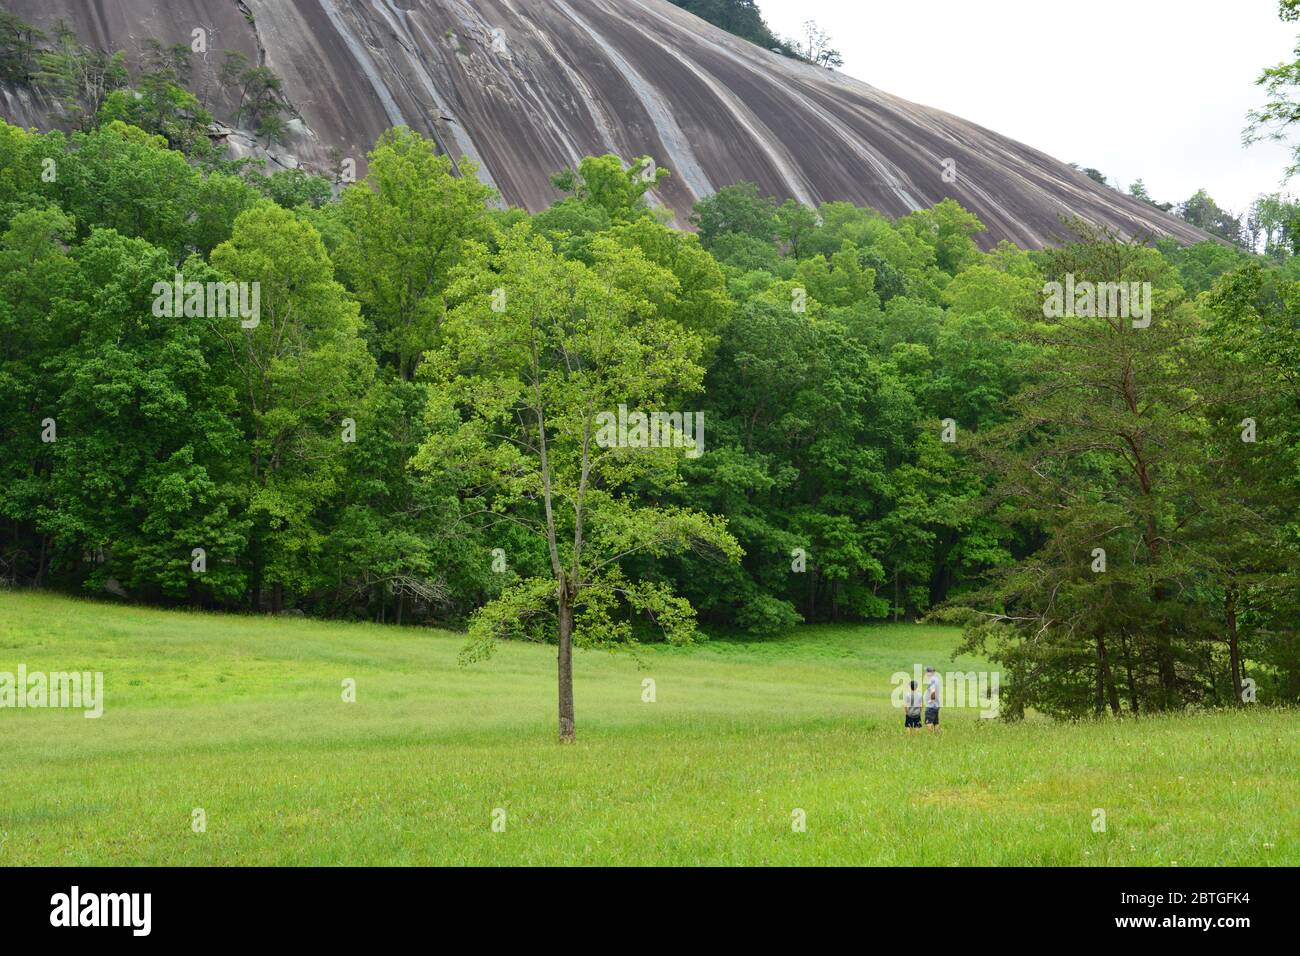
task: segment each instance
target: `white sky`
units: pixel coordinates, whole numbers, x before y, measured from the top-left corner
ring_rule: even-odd
[[[952,113],[1035,147],[1063,161],[1096,168],[1125,187],[1140,177],[1156,200],[1181,202],[1203,185],[1220,205],[1241,213],[1259,193],[1277,191],[1290,154],[1281,144],[1261,143],[1246,149],[1239,144],[1247,110],[1264,104],[1263,90],[1253,82],[1264,67],[1292,59],[1300,24],[1280,22],[1275,0],[843,0],[757,0],[765,18],[779,36],[802,36],[801,24],[810,17],[826,29],[845,58],[843,71],[887,92]],[[1291,181],[1290,192],[1300,192],[1300,179]]]

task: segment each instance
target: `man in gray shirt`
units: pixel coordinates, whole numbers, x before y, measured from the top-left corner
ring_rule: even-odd
[[[925,715],[925,725],[932,731],[937,731],[939,726],[939,712],[941,705],[941,683],[934,667],[930,666],[926,668]]]

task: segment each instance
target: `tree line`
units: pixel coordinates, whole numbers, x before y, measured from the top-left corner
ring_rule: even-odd
[[[498,207],[468,161],[456,167],[419,133],[394,128],[374,145],[365,179],[342,189],[304,173],[265,178],[205,152],[187,156],[166,136],[107,113],[84,130],[40,132],[0,128],[0,576],[9,583],[209,608],[466,627],[471,660],[505,637],[557,642],[563,681],[571,647],[696,639],[704,631],[776,632],[800,622],[950,619],[1008,671],[1004,712],[1133,713],[1300,697],[1300,498],[1300,335],[1296,321],[1300,262],[1223,246],[1129,242],[1076,223],[1057,249],[978,248],[979,220],[951,200],[897,219],[843,202],[809,208],[740,182],[698,203],[690,232],[670,228],[646,197],[666,173],[647,158],[590,157],[555,178],[561,198],[540,214]],[[1145,317],[1044,308],[1051,284],[1147,289]],[[204,295],[157,307],[178,280],[181,290],[256,284],[258,315],[213,314]],[[634,424],[616,443],[601,440],[602,421],[666,414],[660,442]],[[561,731],[573,732],[572,699],[561,696]]]

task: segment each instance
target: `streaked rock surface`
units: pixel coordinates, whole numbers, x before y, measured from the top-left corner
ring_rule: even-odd
[[[727,34],[662,0],[4,0],[4,7],[45,27],[62,17],[93,42],[137,56],[146,37],[186,43],[197,26],[210,31],[207,61],[196,58],[195,85],[215,91],[221,51],[233,48],[269,65],[285,79],[287,94],[305,122],[280,149],[288,166],[297,161],[325,168],[329,146],[338,146],[364,170],[364,153],[386,127],[403,123],[433,137],[453,156],[468,156],[508,203],[539,210],[558,197],[548,177],[588,154],[649,155],[674,173],[658,193],[683,225],[694,200],[739,179],[755,181],[763,192],[813,203],[844,199],[897,216],[952,196],[989,226],[985,245],[1004,238],[1030,248],[1050,244],[1062,231],[1059,216],[1070,213],[1123,231],[1201,241],[1206,235],[1175,218],[1093,182],[1061,161],[950,114],[902,100],[837,72],[794,62]],[[37,105],[10,92],[0,99],[6,119],[38,126],[44,119]],[[955,182],[944,182],[944,159],[955,160]]]

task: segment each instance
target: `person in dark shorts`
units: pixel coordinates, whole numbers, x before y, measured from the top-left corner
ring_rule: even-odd
[[[941,705],[941,693],[939,677],[932,666],[926,668],[927,689],[925,693],[925,714],[924,721],[927,728],[933,731],[937,731],[939,727],[939,713]]]
[[[923,698],[921,693],[917,689],[917,682],[914,680],[910,682],[910,689],[905,695],[904,701],[905,707],[905,730],[921,729],[921,717]]]

